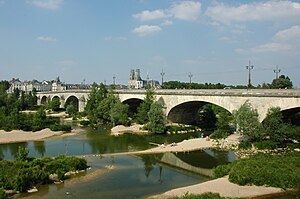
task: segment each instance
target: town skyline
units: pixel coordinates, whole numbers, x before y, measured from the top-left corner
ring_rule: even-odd
[[[248,72],[246,68],[250,59],[254,67],[251,71],[253,85],[271,82],[276,77],[275,69],[280,69],[279,75],[289,76],[295,87],[300,87],[300,81],[298,77],[300,73],[300,21],[300,1],[217,1],[175,1],[171,0],[163,1],[133,0],[124,2],[114,1],[90,1],[46,0],[26,0],[16,1],[0,0],[0,54],[1,80],[9,80],[13,78],[19,78],[23,80],[48,80],[59,76],[64,82],[80,83],[84,80],[88,83],[98,83],[106,81],[110,85],[114,80],[119,84],[127,84],[130,69],[141,69],[141,75],[144,80],[148,75],[150,79],[161,81],[161,74],[164,70],[164,81],[175,80],[185,82],[189,81],[189,75],[192,74],[192,81],[198,83],[221,83],[229,85],[248,85]]]

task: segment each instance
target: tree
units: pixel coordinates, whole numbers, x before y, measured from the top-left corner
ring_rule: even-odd
[[[148,114],[151,105],[154,101],[154,91],[151,89],[147,89],[145,98],[144,99],[144,100],[137,109],[137,114],[135,116],[137,122],[141,124],[145,124],[149,121]]]
[[[157,102],[153,102],[150,107],[150,109],[148,113],[149,121],[148,125],[147,126],[150,131],[150,132],[159,134],[164,133],[165,129],[165,120],[164,115],[163,108],[161,104]]]
[[[20,161],[24,161],[27,160],[29,152],[29,149],[28,148],[24,148],[20,146],[19,146],[16,156],[16,160]]]
[[[289,125],[285,124],[284,125],[282,112],[281,112],[279,107],[272,107],[268,109],[268,111],[267,115],[263,123],[263,127],[264,137],[267,138],[272,141],[277,143],[280,146],[284,146],[289,140],[293,138],[293,135],[290,135],[290,132]]]
[[[248,136],[251,141],[253,141],[261,139],[260,130],[261,130],[261,126],[260,124],[257,110],[252,108],[251,103],[250,105],[249,101],[246,101],[239,109],[234,111],[233,114],[234,120],[236,127],[237,131],[243,134]]]
[[[199,124],[201,128],[206,129],[214,129],[216,126],[216,122],[217,120],[216,115],[213,109],[211,104],[207,104],[203,106],[199,109]]]
[[[97,85],[95,82],[92,87],[92,89],[89,95],[89,100],[88,98],[87,104],[85,108],[85,113],[86,113],[91,125],[97,125],[101,120],[102,122],[103,117],[100,116],[98,111],[99,111],[98,107],[102,100],[104,100],[107,96],[108,91],[107,90],[104,84]]]
[[[293,86],[293,84],[289,77],[284,75],[280,75],[282,76],[279,76],[279,78],[273,80],[271,86],[272,88],[277,89],[286,89],[284,88],[291,89]]]
[[[60,107],[60,99],[58,97],[54,97],[53,99],[48,101],[47,109],[54,111],[58,111]]]
[[[76,110],[74,102],[71,102],[71,103],[67,105],[66,109],[66,113],[70,116],[74,116],[76,114]]]
[[[116,103],[113,104],[110,111],[110,116],[111,122],[112,122],[114,126],[119,124],[126,125],[128,124],[128,116],[129,106],[127,104],[123,104],[120,100],[117,100]]]

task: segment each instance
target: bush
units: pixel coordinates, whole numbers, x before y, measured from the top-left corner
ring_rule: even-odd
[[[248,141],[243,141],[239,143],[238,148],[241,149],[251,149],[252,147],[252,143]]]
[[[210,138],[214,139],[218,139],[227,138],[230,134],[230,132],[218,129],[214,131],[210,136]]]
[[[85,126],[87,126],[91,123],[87,120],[82,120],[81,122],[80,120],[80,125]]]
[[[173,197],[173,199],[226,199],[225,197],[221,197],[218,193],[214,193],[209,192],[205,193],[204,193],[200,195],[188,194],[183,195],[185,196],[177,197]]]
[[[225,165],[220,165],[213,169],[213,177],[216,178],[224,177],[224,176],[228,175],[231,169],[233,164],[229,164]]]
[[[26,161],[20,161],[22,160],[14,161],[10,161],[4,160],[0,161],[0,188],[16,190],[24,193],[29,188],[36,185],[48,183],[50,174],[57,174],[58,178],[63,180],[65,172],[79,170],[83,170],[87,168],[87,163],[85,159],[74,157],[59,156],[55,158],[48,158],[50,157],[33,159],[26,158]],[[1,196],[1,190],[0,193]]]
[[[72,130],[71,126],[69,125],[51,125],[50,128],[52,131],[67,131],[68,132]]]
[[[257,149],[261,150],[266,149],[272,150],[277,148],[277,143],[276,143],[272,141],[262,141],[260,142],[255,142],[254,145]]]
[[[279,187],[284,189],[291,188],[300,188],[300,153],[294,152],[290,153],[280,154],[275,155],[265,154],[258,154],[246,159],[238,160],[232,167],[229,173],[229,181],[241,185],[249,185],[266,186]]]
[[[7,196],[3,188],[0,187],[0,199],[4,199],[8,197]]]

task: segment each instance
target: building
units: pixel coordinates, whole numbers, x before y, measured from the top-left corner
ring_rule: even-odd
[[[130,72],[128,84],[128,88],[131,89],[140,89],[144,87],[144,82],[141,78],[140,73],[140,69],[135,69],[137,70],[131,69]]]
[[[140,69],[135,69],[137,70],[131,69],[130,72],[128,84],[128,88],[131,89],[138,89],[147,88],[145,87],[149,86],[154,89],[156,89],[160,88],[160,85],[158,81],[154,80],[149,80],[149,78],[146,79],[148,80],[143,80],[140,75]]]
[[[10,86],[7,92],[10,93],[14,92],[15,89],[26,92],[27,93],[31,92],[34,90],[38,91],[36,92],[43,91],[53,91],[66,90],[66,86],[59,80],[59,78],[58,76],[55,80],[49,81],[44,80],[41,82],[37,80],[27,81],[20,81],[20,79],[18,78],[14,78],[10,81],[9,82]]]

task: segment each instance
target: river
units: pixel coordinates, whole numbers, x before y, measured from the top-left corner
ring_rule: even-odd
[[[65,183],[58,185],[53,184],[40,186],[37,193],[25,194],[21,194],[15,197],[17,198],[104,198],[108,199],[113,198],[144,198],[148,196],[158,194],[171,189],[203,182],[211,179],[211,169],[220,164],[225,164],[235,159],[234,152],[227,152],[208,150],[194,152],[171,154],[171,156],[157,155],[103,157],[91,157],[87,158],[88,163],[91,167],[91,169],[77,176],[65,181]],[[121,152],[142,150],[150,148],[150,142],[159,143],[166,143],[179,142],[183,140],[200,136],[200,133],[194,133],[175,135],[151,135],[145,136],[129,134],[115,137],[109,135],[108,131],[109,127],[105,126],[97,130],[92,130],[88,129],[76,135],[45,140],[45,141],[4,144],[0,144],[0,157],[4,159],[14,159],[19,146],[27,147],[30,151],[29,155],[34,157],[55,156],[60,154],[71,155],[102,154]],[[173,162],[180,162],[174,166]]]

